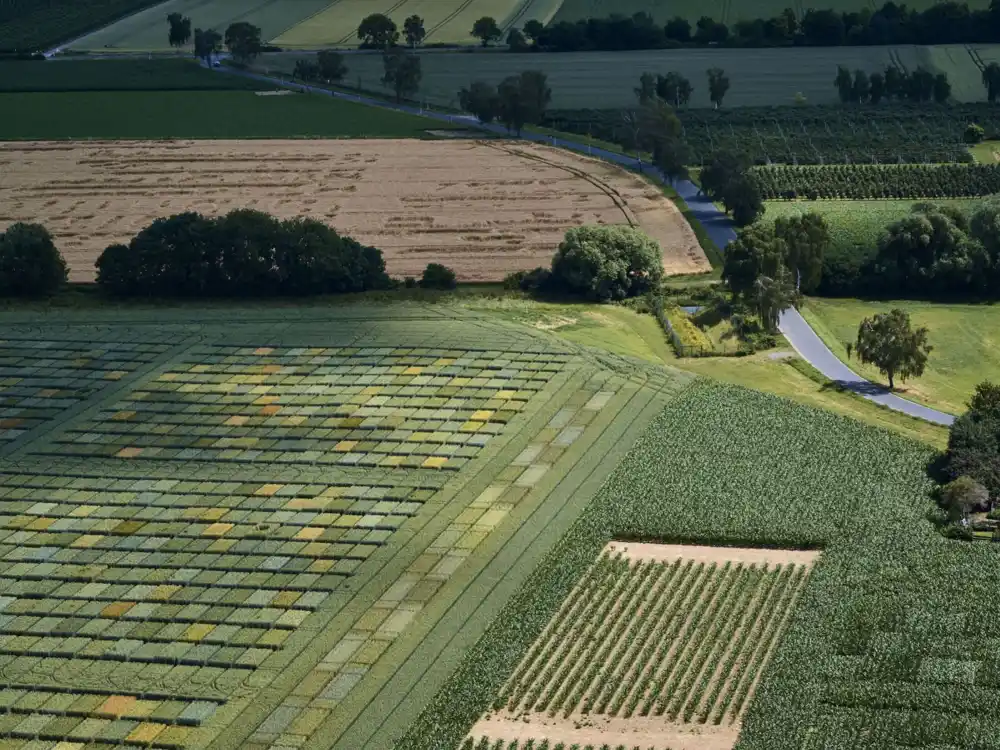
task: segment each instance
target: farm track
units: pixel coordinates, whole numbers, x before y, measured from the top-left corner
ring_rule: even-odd
[[[425,36],[425,40],[431,37],[434,33],[442,28],[457,17],[472,4],[475,0],[464,0],[454,11],[428,30]]]

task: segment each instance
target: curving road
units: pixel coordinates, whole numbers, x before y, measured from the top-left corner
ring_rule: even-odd
[[[796,309],[791,308],[780,314],[779,329],[799,355],[831,381],[876,403],[922,420],[945,426],[953,424],[955,417],[894,395],[885,387],[862,378],[845,365],[822,341]],[[452,124],[459,124],[507,136],[507,130],[501,125],[480,123],[471,115],[453,115],[343,92],[336,92],[303,84],[291,83],[263,75],[224,66],[217,70],[303,91],[322,94],[367,105],[423,116]],[[690,181],[678,181],[673,185],[718,248],[724,248],[735,236],[734,226],[730,219]],[[634,157],[594,147],[574,141],[525,131],[521,139],[544,143],[596,156],[631,169],[641,169],[643,165]],[[664,182],[666,177],[647,164],[645,169],[654,171]]]

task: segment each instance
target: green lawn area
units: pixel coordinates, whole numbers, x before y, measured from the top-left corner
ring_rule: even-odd
[[[115,59],[31,61],[0,61],[0,92],[59,91],[108,91],[127,90],[148,91],[179,90],[260,90],[274,87],[254,80],[234,75],[223,75],[205,68],[193,59]]]
[[[976,162],[990,164],[995,164],[1000,158],[1000,141],[992,140],[987,140],[970,147],[969,150]]]
[[[975,385],[985,379],[1000,380],[1000,305],[957,305],[907,301],[887,302],[868,302],[852,299],[831,299],[809,298],[802,312],[808,321],[828,346],[842,359],[847,361],[844,343],[856,339],[858,325],[863,318],[898,307],[910,313],[914,325],[928,327],[928,340],[934,348],[929,357],[927,369],[922,377],[898,385],[902,395],[954,414],[962,413]],[[867,378],[884,383],[884,378],[874,367],[863,366],[855,359],[849,362],[850,366]]]
[[[444,128],[448,125],[413,115],[382,110],[325,96],[292,93],[280,96],[260,96],[252,92],[234,91],[209,92],[205,91],[126,91],[116,92],[17,93],[0,94],[0,140],[37,140],[87,138],[127,139],[198,138],[300,138],[426,137],[426,130]]]
[[[613,305],[569,304],[544,303],[512,297],[482,297],[471,295],[459,302],[463,308],[485,313],[550,332],[568,341],[639,359],[653,364],[670,366],[720,381],[774,394],[807,405],[833,412],[871,425],[878,426],[938,448],[943,448],[947,441],[947,431],[943,428],[880,407],[855,395],[840,392],[810,378],[770,352],[744,357],[677,358],[654,317]],[[790,347],[783,344],[778,351],[791,352]]]

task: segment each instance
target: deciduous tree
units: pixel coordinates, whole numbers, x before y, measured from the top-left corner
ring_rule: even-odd
[[[54,244],[51,235],[42,225],[18,222],[13,224],[0,234],[0,296],[29,296],[48,295],[57,291],[67,280],[67,266]]]
[[[261,29],[247,22],[240,22],[232,23],[225,32],[225,44],[236,62],[243,65],[250,64],[260,53],[262,48]]]
[[[838,66],[837,73],[834,82],[841,102],[846,103],[853,101],[853,79],[849,70],[843,66]]]
[[[399,39],[399,32],[395,23],[386,15],[379,13],[374,13],[364,18],[359,25],[357,32],[357,38],[362,41],[361,47],[387,50],[396,45]]]
[[[863,320],[860,325],[855,349],[859,358],[863,363],[872,364],[888,379],[890,389],[894,388],[897,376],[904,382],[909,378],[922,376],[932,347],[927,343],[928,330],[924,326],[913,330],[908,313],[896,307],[888,313],[882,313]]]
[[[983,70],[981,75],[983,84],[987,91],[987,98],[990,103],[995,103],[1000,94],[1000,64],[991,61]],[[998,10],[1000,10],[1000,4],[998,4]]]
[[[568,291],[598,301],[617,300],[639,295],[658,287],[662,278],[662,259],[660,246],[636,227],[600,225],[576,227],[568,230],[552,261],[553,280]]]
[[[471,30],[471,35],[479,39],[483,47],[487,47],[491,42],[495,42],[502,38],[502,31],[493,17],[483,17],[475,21]]]
[[[823,257],[830,244],[830,234],[828,225],[821,214],[811,212],[803,215],[776,218],[774,225],[775,236],[784,241],[786,249],[785,263],[793,276],[796,288],[802,292],[808,294],[816,290],[821,280]]]
[[[206,64],[210,64],[213,56],[219,53],[221,49],[222,37],[218,32],[213,29],[202,30],[197,28],[194,33],[194,48],[195,56],[203,60]]]
[[[327,82],[339,82],[344,79],[347,74],[348,70],[344,60],[344,55],[334,50],[321,50],[317,54],[318,73],[321,79]]]
[[[689,101],[693,91],[690,81],[677,72],[672,71],[663,76],[657,76],[656,89],[657,96],[675,107],[686,105]]]
[[[536,19],[530,19],[523,25],[523,31],[526,37],[531,40],[532,44],[537,44],[540,37],[544,30],[544,25]]]
[[[652,102],[656,95],[656,78],[653,73],[643,72],[640,76],[640,81],[639,86],[634,89],[640,105],[644,106]]]
[[[500,100],[496,87],[486,82],[480,81],[475,81],[468,88],[464,88],[459,91],[459,100],[461,108],[465,111],[476,116],[481,123],[489,123],[496,119],[500,110]]]
[[[722,106],[722,102],[730,86],[730,82],[723,69],[716,67],[707,70],[708,83],[710,98],[716,109]]]
[[[977,385],[967,411],[956,419],[950,430],[946,460],[948,473],[953,478],[968,476],[984,485],[994,498],[1000,498],[1000,386],[987,381]]]
[[[383,54],[384,74],[381,80],[383,84],[392,88],[395,94],[397,102],[401,102],[403,98],[412,97],[419,89],[422,76],[420,57],[413,53],[408,53],[398,49],[388,51]]]
[[[176,12],[168,14],[167,18],[169,26],[168,39],[170,46],[175,47],[180,47],[186,45],[191,39],[191,19],[183,16],[179,13]]]
[[[507,36],[506,42],[510,52],[522,52],[528,49],[530,45],[528,43],[522,31],[516,28],[511,28]]]
[[[403,25],[403,32],[407,43],[413,50],[422,43],[426,35],[423,19],[419,16],[414,14],[406,18]]]

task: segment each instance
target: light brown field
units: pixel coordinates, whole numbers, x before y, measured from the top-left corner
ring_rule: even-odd
[[[604,162],[544,146],[511,142],[386,140],[215,141],[0,143],[0,229],[16,221],[41,222],[52,232],[76,282],[94,280],[94,262],[107,245],[126,241],[156,218],[191,210],[214,216],[236,208],[255,208],[281,217],[306,216],[326,222],[339,231],[383,250],[390,274],[418,276],[429,261],[445,263],[464,281],[497,281],[512,271],[548,264],[567,227],[592,223],[637,225],[660,243],[667,274],[706,272],[710,267],[691,228],[671,201],[639,177]]]
[[[503,687],[493,708],[474,725],[469,735],[477,744],[482,738],[542,742],[615,747],[619,746],[679,750],[730,750],[737,741],[745,712],[765,667],[782,634],[818,553],[800,551],[612,542],[571,593]]]

